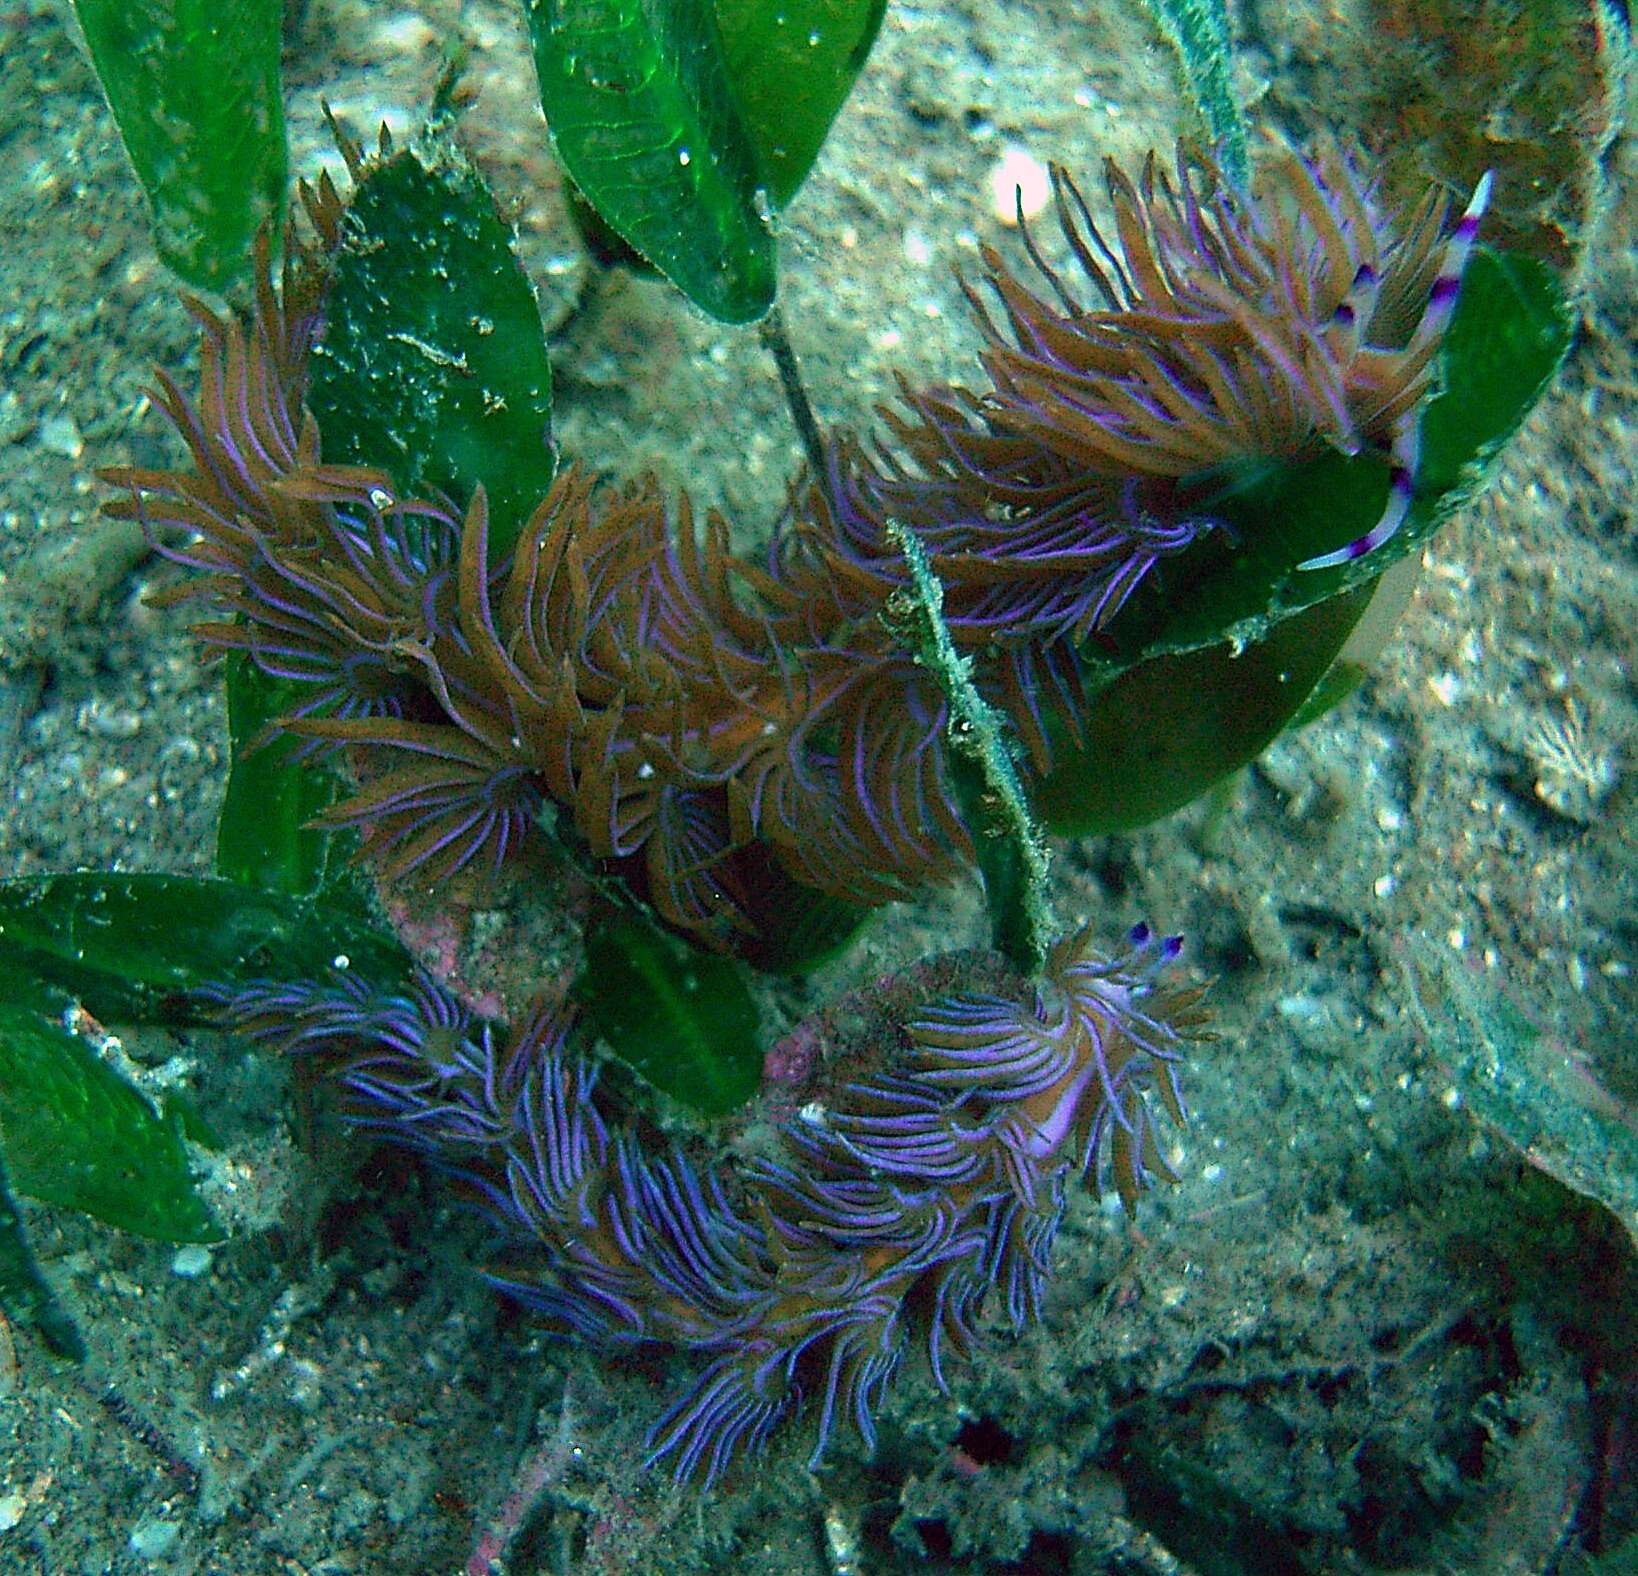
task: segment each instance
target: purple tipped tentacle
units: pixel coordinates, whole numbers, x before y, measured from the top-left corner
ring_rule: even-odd
[[[874,1180],[819,1178],[774,1161],[758,1158],[747,1167],[746,1179],[773,1208],[772,1225],[779,1239],[791,1248],[807,1250],[829,1246],[845,1240],[858,1244],[892,1238],[901,1231],[907,1214],[928,1204],[930,1195],[925,1190],[913,1192]]]
[[[721,1336],[753,1314],[766,1275],[755,1254],[755,1235],[749,1226],[726,1208],[719,1188],[712,1186],[709,1203],[693,1165],[679,1149],[663,1160],[646,1160],[628,1138],[617,1147],[627,1227],[646,1273],[671,1295],[697,1313],[706,1313]]]
[[[1448,326],[1459,294],[1461,281],[1494,187],[1494,172],[1487,170],[1480,178],[1466,208],[1447,241],[1439,272],[1432,285],[1427,309],[1416,330],[1416,338],[1420,341],[1440,339]]]
[[[569,1060],[562,1052],[563,1030],[554,1025],[539,1064],[528,1068],[511,1109],[515,1138],[508,1148],[508,1170],[535,1208],[554,1218],[567,1218],[585,1208],[584,1189],[587,1179],[605,1166],[609,1144],[607,1129],[591,1098],[595,1085],[595,1067],[582,1059]],[[589,1214],[579,1213],[579,1225],[590,1225]]]
[[[844,1165],[865,1168],[873,1174],[953,1184],[971,1180],[982,1167],[982,1159],[958,1131],[946,1127],[939,1117],[910,1120],[882,1132],[859,1131],[852,1122],[837,1117],[818,1135],[809,1127],[793,1131],[786,1140],[797,1153],[813,1163],[835,1170]]]
[[[1305,560],[1296,567],[1304,571],[1340,567],[1366,556],[1395,535],[1410,512],[1414,497],[1420,446],[1420,412],[1414,409],[1397,418],[1392,437],[1389,498],[1383,514],[1370,531],[1337,550]],[[1487,170],[1478,182],[1466,209],[1449,236],[1424,312],[1415,329],[1412,344],[1418,347],[1435,345],[1444,337],[1459,297],[1461,281],[1493,189],[1494,173]]]
[[[1303,561],[1296,567],[1304,571],[1343,566],[1367,555],[1392,537],[1408,517],[1414,498],[1420,448],[1420,412],[1412,411],[1401,417],[1395,428],[1390,461],[1389,497],[1383,513],[1371,530],[1338,549]]]

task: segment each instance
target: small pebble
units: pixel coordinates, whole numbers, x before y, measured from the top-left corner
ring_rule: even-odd
[[[191,1279],[200,1277],[212,1264],[212,1253],[208,1247],[198,1244],[191,1244],[182,1247],[174,1254],[171,1263],[172,1273],[180,1277]]]
[[[1277,1003],[1277,1011],[1290,1023],[1315,1023],[1327,1017],[1327,1007],[1321,998],[1304,993],[1285,995]]]
[[[40,444],[48,452],[72,460],[79,459],[85,448],[84,440],[72,415],[64,411],[50,416],[40,426]]]
[[[288,1366],[288,1386],[287,1397],[291,1406],[299,1412],[316,1413],[323,1403],[323,1371],[318,1365],[307,1359],[293,1359]]]
[[[383,19],[375,28],[375,40],[382,53],[390,55],[408,55],[418,53],[437,42],[437,35],[423,18],[411,12],[406,11]]]
[[[129,1536],[129,1545],[132,1551],[141,1558],[152,1560],[165,1559],[174,1550],[180,1535],[179,1525],[175,1522],[159,1518],[151,1518],[138,1523]]]
[[[143,729],[143,719],[137,711],[127,708],[106,705],[94,700],[81,706],[76,719],[81,729],[106,739],[120,741],[132,739]]]
[[[34,423],[25,412],[15,391],[8,389],[0,392],[0,444],[20,442],[33,430]]]
[[[0,1533],[6,1532],[17,1526],[26,1512],[28,1505],[27,1496],[20,1491],[14,1490],[0,1497]]]

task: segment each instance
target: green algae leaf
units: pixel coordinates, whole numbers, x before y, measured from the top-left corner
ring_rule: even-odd
[[[1435,523],[1476,492],[1489,463],[1517,429],[1551,381],[1570,346],[1575,319],[1558,275],[1548,265],[1522,255],[1478,250],[1471,259],[1443,351],[1443,389],[1429,404],[1422,421],[1419,490],[1435,495],[1442,505]]]
[[[538,307],[483,178],[447,135],[431,129],[415,145],[359,165],[328,292],[324,335],[314,353],[308,403],[319,424],[325,461],[385,468],[404,497],[446,495],[463,511],[480,483],[487,489],[493,554],[504,555],[554,477],[551,374]]]
[[[949,765],[951,788],[965,824],[971,828],[990,927],[990,946],[1028,978],[1040,972],[1051,937],[1047,932],[1052,917],[1044,899],[1048,863],[1035,816],[1023,830],[998,813],[992,779],[974,753],[952,748]]]
[[[82,1337],[41,1273],[29,1243],[20,1212],[10,1190],[3,1163],[3,1137],[0,1137],[0,1307],[10,1319],[35,1329],[53,1355],[74,1362],[83,1362],[87,1354]]]
[[[1049,830],[1057,835],[1082,836],[1134,829],[1174,812],[1259,755],[1293,721],[1325,679],[1372,598],[1375,587],[1369,583],[1278,623],[1264,639],[1238,652],[1226,644],[1155,658],[1117,673],[1091,694],[1078,741],[1054,742],[1054,769],[1036,783],[1031,801]]]
[[[702,1114],[715,1115],[732,1110],[750,1098],[760,1083],[762,1060],[759,1019],[739,965],[727,958],[702,952],[642,916],[622,911],[590,929],[585,941],[585,967],[572,992],[589,1022],[619,1057],[655,1087]]]
[[[830,126],[847,97],[872,48],[887,7],[884,0],[714,0],[728,74],[751,143],[761,182],[774,208],[782,208],[790,201],[812,166]]]
[[[194,1190],[179,1121],[156,1111],[145,1098],[77,1037],[34,1012],[0,1004],[0,1144],[14,1190],[40,1202],[75,1209],[125,1231],[170,1241],[208,1242],[224,1237]]]
[[[1638,1113],[1596,1082],[1583,1058],[1536,1024],[1499,992],[1483,992],[1455,970],[1439,968],[1420,982],[1410,975],[1414,1010],[1433,1053],[1444,1066],[1474,1116],[1533,1166],[1575,1193],[1602,1204],[1638,1244]]]
[[[70,1001],[79,1001],[103,1022],[177,1022],[190,1016],[185,994],[205,984],[322,973],[339,957],[385,981],[408,973],[411,961],[396,941],[376,930],[359,911],[338,901],[297,898],[225,880],[151,874],[84,872],[0,882],[0,997],[54,1014]]]
[[[611,228],[706,313],[724,323],[747,323],[764,316],[773,303],[776,285],[775,241],[758,204],[759,169],[756,151],[732,87],[722,39],[710,0],[524,0],[539,89],[554,149],[573,182]]]
[[[157,248],[164,261],[191,284],[219,290],[248,269],[254,237],[264,222],[281,222],[287,179],[287,154],[280,79],[283,0],[75,0],[74,7],[125,147],[151,207]]]
[[[1050,854],[1032,815],[1013,753],[1014,739],[1005,717],[981,695],[972,678],[973,659],[959,653],[943,614],[944,590],[925,548],[911,528],[889,520],[886,534],[903,556],[910,582],[884,615],[897,640],[935,680],[948,703],[951,782],[966,825],[971,829],[991,920],[992,945],[1027,977],[1039,973],[1057,928],[1048,897]]]
[[[332,834],[307,826],[335,798],[336,779],[319,764],[292,760],[289,740],[256,743],[267,723],[296,708],[300,686],[263,674],[243,652],[228,653],[226,680],[232,765],[217,829],[216,872],[226,879],[294,896],[311,896],[325,879]]]
[[[1300,571],[1296,565],[1363,535],[1380,517],[1388,495],[1389,470],[1383,457],[1327,452],[1303,464],[1250,466],[1224,477],[1221,490],[1204,508],[1229,526],[1164,568],[1164,597],[1139,593],[1107,631],[1113,650],[1092,657],[1124,667],[1140,660],[1229,642],[1255,644],[1274,624],[1374,579],[1397,560],[1421,548],[1434,531],[1475,493],[1491,460],[1544,393],[1569,347],[1574,319],[1561,281],[1550,268],[1529,258],[1479,249],[1472,255],[1442,353],[1442,392],[1429,402],[1422,417],[1422,461],[1411,515],[1392,539],[1361,560],[1331,569]]]

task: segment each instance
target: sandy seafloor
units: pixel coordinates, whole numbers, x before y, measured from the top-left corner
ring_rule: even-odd
[[[802,1425],[707,1496],[642,1470],[641,1434],[665,1395],[669,1359],[606,1361],[533,1332],[465,1270],[481,1234],[409,1166],[297,1132],[281,1070],[202,1036],[188,1046],[199,1100],[230,1142],[232,1238],[201,1259],[30,1205],[35,1245],[93,1352],[81,1374],[59,1366],[21,1329],[0,1379],[0,1571],[60,1575],[148,1570],[266,1576],[456,1571],[537,1427],[551,1428],[572,1372],[576,1457],[508,1566],[516,1572],[1523,1572],[1582,1571],[1575,1541],[1633,1525],[1635,1428],[1630,1245],[1606,1214],[1578,1204],[1473,1119],[1441,1058],[1452,990],[1511,1001],[1542,1029],[1535,1072],[1630,1123],[1638,1089],[1633,981],[1638,787],[1638,518],[1633,507],[1638,290],[1629,209],[1611,219],[1590,272],[1584,332],[1560,385],[1513,446],[1488,496],[1433,540],[1401,631],[1359,695],[1242,774],[1230,791],[1146,833],[1059,851],[1060,911],[1182,930],[1213,990],[1218,1038],[1193,1060],[1180,1185],[1146,1199],[1133,1222],[1082,1198],[1070,1209],[1045,1323],[955,1369],[948,1398],[912,1363],[884,1405],[875,1460],[845,1435],[814,1474]],[[159,571],[140,541],[98,519],[97,464],[159,461],[173,451],[140,393],[151,365],[186,366],[193,341],[88,70],[56,5],[19,0],[0,13],[0,875],[92,867],[206,871],[225,758],[223,701],[173,612],[143,606]],[[891,377],[971,376],[975,340],[953,279],[983,238],[1017,249],[992,214],[987,176],[1008,143],[1081,169],[1170,139],[1182,116],[1170,60],[1134,3],[892,3],[877,51],[784,230],[784,303],[823,420],[860,425]],[[563,449],[625,475],[653,465],[754,527],[771,519],[799,453],[755,337],[706,324],[660,286],[623,283],[555,350]],[[326,159],[319,94],[362,131],[381,114],[409,131],[456,22],[477,42],[467,138],[516,215],[548,323],[562,314],[583,266],[561,208],[514,16],[502,6],[313,0],[286,67],[298,174]],[[1270,116],[1309,125],[1372,65],[1345,47],[1359,4],[1246,6],[1241,88]],[[862,975],[980,932],[975,899],[960,892],[881,919],[849,967]],[[1426,1023],[1407,1011],[1409,977],[1433,981]],[[1620,141],[1606,160],[1619,191],[1633,170]],[[137,1055],[159,1061],[179,1047],[134,1041]]]

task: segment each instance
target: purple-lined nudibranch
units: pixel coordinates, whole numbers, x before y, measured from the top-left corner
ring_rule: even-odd
[[[909,1047],[885,1069],[850,1082],[780,1123],[776,1149],[739,1165],[701,1163],[679,1146],[652,1153],[598,1108],[596,1066],[570,1048],[570,1017],[547,1010],[504,1039],[426,977],[387,991],[350,976],[215,992],[223,1021],[270,1045],[320,1059],[340,1085],[352,1120],[415,1149],[455,1175],[504,1230],[507,1245],[490,1278],[560,1329],[608,1348],[660,1341],[697,1353],[705,1365],[654,1426],[650,1448],[682,1478],[712,1479],[804,1408],[816,1416],[815,1464],[844,1422],[873,1446],[877,1403],[904,1359],[920,1348],[942,1388],[947,1357],[972,1351],[993,1292],[1014,1332],[1039,1317],[1068,1185],[1080,1179],[1131,1202],[1153,1179],[1171,1177],[1155,1135],[1152,1101],[1183,1121],[1175,1074],[1186,1044],[1201,1037],[1200,989],[1168,978],[1181,944],[1138,926],[1121,955],[1104,956],[1084,931],[1058,943],[1028,1001],[1000,995],[961,995],[931,1005],[908,1025]]]
[[[900,388],[907,414],[884,411],[894,440],[872,451],[848,442],[837,449],[828,491],[836,506],[837,574],[890,579],[899,572],[882,530],[888,517],[914,526],[946,588],[945,614],[958,641],[1082,638],[1111,621],[1156,563],[1186,550],[1214,525],[1208,504],[1223,477],[1250,463],[1299,461],[1327,445],[1347,455],[1374,450],[1390,462],[1390,496],[1378,524],[1348,545],[1298,564],[1305,571],[1346,563],[1377,548],[1402,525],[1414,494],[1419,420],[1493,180],[1485,174],[1456,224],[1447,228],[1447,199],[1432,190],[1404,217],[1391,214],[1357,159],[1330,143],[1310,157],[1274,141],[1247,190],[1207,155],[1180,148],[1171,174],[1151,154],[1136,182],[1109,160],[1104,175],[1115,237],[1105,237],[1080,189],[1060,166],[1052,170],[1058,226],[1081,283],[1077,286],[1020,224],[1040,285],[1027,286],[990,247],[982,250],[987,282],[1000,313],[968,286],[984,337],[988,390]]]

